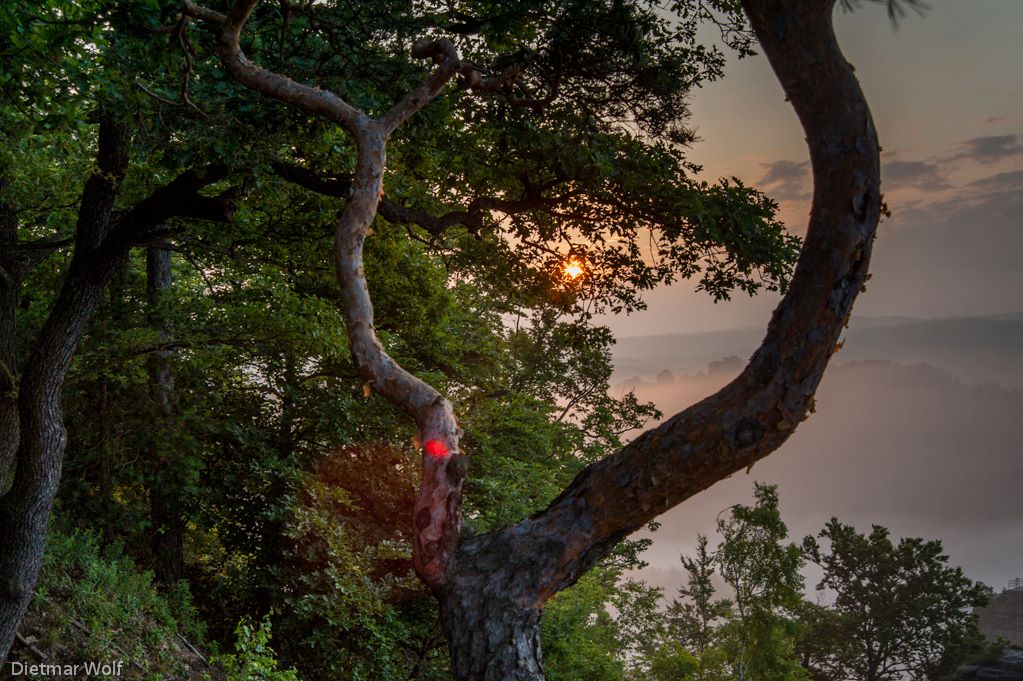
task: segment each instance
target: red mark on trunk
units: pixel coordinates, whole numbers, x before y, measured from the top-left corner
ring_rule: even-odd
[[[448,455],[449,451],[446,445],[439,440],[433,439],[425,441],[424,450],[430,455],[437,458],[443,457]]]

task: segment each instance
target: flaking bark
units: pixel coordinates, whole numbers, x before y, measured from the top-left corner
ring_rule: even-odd
[[[438,67],[427,80],[376,121],[331,93],[303,85],[250,63],[241,52],[237,38],[257,0],[241,0],[225,16],[188,4],[185,9],[191,16],[223,25],[218,50],[227,70],[244,85],[306,111],[337,122],[352,134],[359,150],[352,191],[335,233],[335,262],[353,355],[368,386],[404,409],[417,423],[424,443],[437,443],[423,454],[423,484],[414,508],[414,561],[418,574],[437,594],[452,655],[452,668],[459,681],[543,679],[538,627],[543,606],[553,594],[570,585],[629,534],[697,492],[750,465],[780,446],[808,414],[815,391],[866,275],[872,241],[880,213],[878,144],[866,101],[835,40],[830,20],[835,0],[742,0],[751,24],[807,134],[814,176],[814,197],[808,233],[790,290],[774,313],[765,340],[744,371],[729,386],[642,435],[618,453],[585,469],[543,513],[493,533],[464,539],[460,531],[460,495],[465,466],[458,448],[458,429],[449,401],[396,364],[382,349],[373,329],[372,307],[362,268],[362,245],[380,204],[387,137],[459,72],[472,89],[504,92],[517,74],[503,74],[505,85],[483,80],[445,41],[416,43],[412,55],[432,59]]]

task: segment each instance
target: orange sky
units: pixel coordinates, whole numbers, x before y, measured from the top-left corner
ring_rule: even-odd
[[[856,305],[857,315],[936,317],[1023,311],[1023,267],[1016,258],[1023,252],[1023,96],[1023,3],[1018,0],[930,0],[931,9],[923,19],[911,13],[894,33],[881,6],[867,5],[852,15],[837,11],[836,28],[845,53],[854,66],[871,103],[883,148],[883,192],[895,216],[882,225],[875,251],[872,284]],[[689,156],[704,166],[707,179],[735,175],[780,200],[782,217],[796,234],[802,232],[809,207],[808,155],[799,126],[763,56],[732,62],[724,79],[693,94],[691,123],[702,137]],[[769,295],[718,305],[682,284],[647,294],[649,310],[628,319],[602,319],[622,336],[764,325],[777,299]]]

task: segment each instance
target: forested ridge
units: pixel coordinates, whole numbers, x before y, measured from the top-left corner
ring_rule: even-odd
[[[870,112],[830,32],[831,2],[597,2],[220,2],[12,1],[0,8],[4,148],[0,161],[0,648],[23,659],[109,655],[135,660],[128,673],[161,678],[485,679],[756,678],[820,678],[811,650],[800,660],[797,562],[828,559],[813,543],[788,549],[770,487],[721,533],[765,521],[757,536],[782,552],[776,599],[744,601],[753,610],[727,609],[703,616],[705,650],[693,650],[679,601],[670,624],[661,616],[660,592],[625,576],[640,563],[644,542],[626,539],[669,507],[775,449],[813,409],[813,393],[867,273],[871,243],[882,208]],[[751,367],[727,388],[630,443],[621,438],[658,415],[652,404],[608,396],[613,338],[593,315],[641,309],[643,290],[684,278],[719,301],[768,289],[788,292]],[[696,137],[688,126],[687,93],[724,75],[724,49],[747,53],[761,42],[807,129],[819,188],[804,248],[775,217],[775,201],[734,179],[708,183],[684,154]],[[937,641],[915,668],[936,674],[935,656],[974,654],[984,646],[976,639]],[[960,615],[985,592],[958,574],[953,583]],[[743,559],[720,554],[717,570],[741,570]],[[721,46],[701,44],[705,24],[721,37]],[[141,622],[150,639],[118,636]],[[798,47],[780,39],[788,31],[808,36]]]

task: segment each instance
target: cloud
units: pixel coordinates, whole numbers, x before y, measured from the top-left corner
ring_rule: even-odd
[[[893,185],[897,188],[912,187],[928,191],[943,191],[950,187],[944,173],[938,165],[922,161],[893,161],[883,164],[882,181],[888,186]]]
[[[984,119],[984,122],[988,124],[1002,123],[1006,122],[1015,121],[1023,119],[1023,115],[1004,115],[1000,116],[991,116]]]
[[[775,162],[759,164],[765,171],[762,177],[757,181],[757,185],[773,197],[783,200],[807,200],[811,197],[810,168],[810,161],[802,161],[780,160]]]
[[[966,159],[981,162],[992,162],[1023,155],[1023,145],[1019,141],[1018,135],[1012,134],[988,136],[975,137],[958,145],[963,151],[950,158],[954,160]]]
[[[999,173],[973,181],[968,186],[975,189],[986,192],[1014,192],[1023,191],[1023,169],[1008,171]]]

